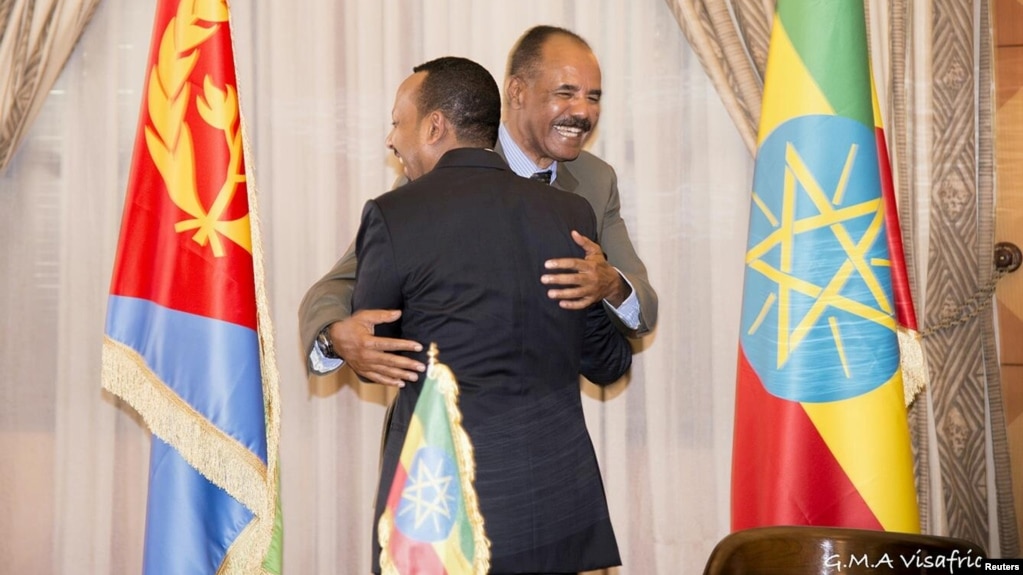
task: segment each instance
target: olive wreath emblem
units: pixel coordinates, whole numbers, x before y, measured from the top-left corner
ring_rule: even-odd
[[[201,46],[214,35],[229,18],[228,8],[224,0],[185,0],[180,3],[176,13],[162,34],[157,62],[151,69],[147,86],[147,110],[152,124],[145,129],[147,147],[174,203],[189,216],[175,224],[175,232],[182,233],[194,230],[193,240],[202,246],[209,244],[215,257],[224,256],[223,236],[251,253],[252,249],[248,214],[233,220],[222,219],[238,189],[246,180],[243,162],[243,145],[236,87],[226,84],[223,89],[216,86],[208,74],[203,80],[203,91],[195,97],[196,107],[202,119],[211,127],[222,132],[229,152],[229,158],[224,181],[212,205],[208,208],[202,204],[197,188],[196,167],[192,130],[185,118],[186,109],[192,101],[190,77],[200,55]]]

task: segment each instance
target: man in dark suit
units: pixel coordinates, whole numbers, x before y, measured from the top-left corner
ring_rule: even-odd
[[[546,261],[564,254],[584,255],[572,234],[595,238],[597,220],[586,200],[515,175],[492,149],[497,137],[501,105],[497,84],[484,68],[466,59],[446,57],[419,66],[398,88],[388,142],[411,182],[366,203],[356,242],[358,265],[352,308],[401,310],[400,321],[376,325],[377,334],[438,345],[442,358],[458,379],[463,425],[473,444],[476,462],[476,489],[491,550],[491,573],[571,573],[621,564],[596,458],[584,421],[578,384],[579,373],[597,383],[610,383],[625,373],[631,362],[631,347],[597,303],[585,309],[565,309],[535,286]],[[381,515],[421,385],[419,380],[404,387],[396,398],[385,441],[375,517]]]
[[[536,26],[522,36],[510,54],[506,83],[506,117],[496,149],[519,175],[528,176],[537,171],[550,172],[552,186],[584,197],[597,215],[597,243],[581,236],[575,239],[584,248],[584,257],[553,256],[540,279],[550,288],[547,295],[569,309],[580,309],[601,301],[621,331],[636,338],[655,328],[658,300],[620,214],[620,199],[615,172],[609,165],[581,148],[599,120],[601,83],[599,63],[587,43],[577,35],[560,27]],[[351,294],[357,266],[354,248],[350,248],[331,270],[308,290],[300,306],[300,334],[309,372],[324,374],[341,367],[342,359],[365,380],[399,386],[425,369],[423,363],[393,351],[422,351],[419,342],[375,336],[373,326],[397,320],[401,312],[389,309],[368,309],[351,314]]]

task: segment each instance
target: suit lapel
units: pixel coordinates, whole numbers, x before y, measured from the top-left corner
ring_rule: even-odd
[[[579,182],[569,168],[567,162],[558,162],[556,179],[552,185],[557,189],[569,192],[575,193],[579,185]]]

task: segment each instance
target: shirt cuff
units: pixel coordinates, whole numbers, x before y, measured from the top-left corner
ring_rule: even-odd
[[[625,276],[616,268],[621,277],[629,286],[630,290],[630,294],[617,308],[613,306],[604,299],[604,303],[629,329],[635,330],[639,328],[640,324],[640,304],[635,290],[632,285]]]
[[[311,367],[314,372],[320,375],[326,375],[338,369],[343,365],[344,361],[341,359],[330,358],[326,357],[321,349],[318,341],[314,341],[309,357]]]

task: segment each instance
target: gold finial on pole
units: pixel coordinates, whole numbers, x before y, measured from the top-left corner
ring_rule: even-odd
[[[436,342],[431,342],[428,352],[429,362],[431,366],[436,363],[439,352]]]

